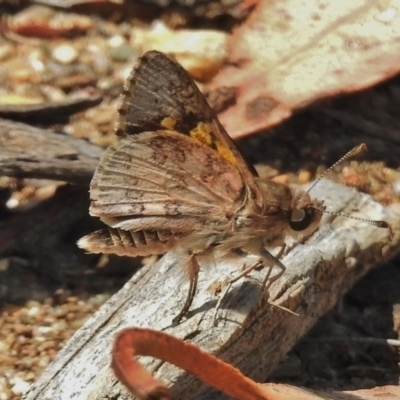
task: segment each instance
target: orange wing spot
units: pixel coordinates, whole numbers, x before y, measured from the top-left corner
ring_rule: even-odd
[[[219,141],[216,141],[215,143],[218,153],[224,158],[231,164],[236,167],[238,166],[238,164],[235,157],[229,148]]]
[[[236,159],[234,155],[228,147],[218,140],[213,130],[212,125],[203,122],[199,122],[195,128],[190,131],[190,136],[195,140],[205,145],[214,149],[226,160],[231,164],[237,168],[237,164]]]
[[[190,131],[190,135],[191,137],[199,142],[208,146],[211,146],[213,142],[213,135],[212,128],[209,124],[201,122],[199,122],[195,128]]]
[[[161,121],[161,125],[168,130],[174,130],[176,125],[177,121],[171,117],[166,117]]]

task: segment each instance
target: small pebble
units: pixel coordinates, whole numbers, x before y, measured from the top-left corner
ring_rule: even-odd
[[[124,43],[120,45],[112,48],[109,53],[112,60],[119,62],[123,62],[127,61],[131,59],[137,54],[133,48],[127,43]]]
[[[4,353],[4,352],[9,350],[10,347],[9,346],[7,343],[1,340],[0,341],[0,353]]]
[[[14,380],[14,384],[11,388],[11,391],[16,395],[20,395],[26,393],[29,389],[31,385],[27,382],[18,377],[15,377]]]
[[[300,184],[304,184],[309,183],[311,179],[311,175],[310,171],[305,170],[301,170],[298,176],[298,180]]]
[[[30,308],[27,311],[27,315],[30,317],[35,317],[39,315],[40,313],[40,308],[36,306],[34,306]]]
[[[138,28],[133,29],[130,43],[134,49],[141,48],[141,51],[156,50],[173,55],[176,59],[189,73],[194,78],[200,82],[207,82],[217,73],[227,58],[228,53],[227,44],[229,35],[227,33],[215,30],[182,30],[172,31],[159,23],[153,25],[153,29],[149,31]]]
[[[120,35],[116,35],[112,37],[108,40],[110,47],[118,47],[126,43],[125,39]]]
[[[289,182],[289,176],[287,174],[284,174],[273,177],[272,179],[274,182],[283,184],[287,185]]]
[[[7,77],[10,83],[13,84],[28,82],[37,82],[39,79],[38,73],[34,71],[31,65],[24,59],[15,59],[10,62],[6,64],[6,69],[8,73]]]
[[[392,184],[393,188],[393,189],[398,196],[400,196],[400,179],[398,180],[397,180]]]
[[[13,50],[13,46],[10,45],[12,44],[4,43],[0,45],[0,61],[2,61],[6,59],[12,55]]]
[[[76,60],[78,56],[78,52],[77,51],[74,47],[67,44],[63,44],[58,46],[53,49],[52,54],[53,59],[63,64],[69,64]]]

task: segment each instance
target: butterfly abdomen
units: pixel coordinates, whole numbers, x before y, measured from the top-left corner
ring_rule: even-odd
[[[162,254],[168,251],[175,246],[179,236],[168,231],[159,230],[157,231],[142,230],[138,231],[125,231],[120,229],[106,228],[94,232],[85,236],[78,241],[78,246],[93,253],[109,253],[116,254],[120,256],[144,256]]]

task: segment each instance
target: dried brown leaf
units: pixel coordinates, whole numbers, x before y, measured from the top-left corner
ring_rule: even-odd
[[[235,31],[231,38],[230,65],[223,69],[213,80],[210,87],[229,86],[237,88],[237,103],[219,115],[221,121],[233,137],[245,136],[273,125],[290,116],[293,110],[303,107],[319,99],[364,89],[396,74],[400,66],[400,0],[380,1],[365,0],[325,2],[321,0],[314,0],[300,3],[296,0],[276,1],[265,1],[259,3],[247,21]]]

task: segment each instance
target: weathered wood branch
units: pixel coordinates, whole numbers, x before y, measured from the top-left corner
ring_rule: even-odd
[[[83,140],[56,133],[50,130],[40,129],[26,124],[0,119],[0,175],[21,178],[41,178],[80,183],[89,183],[103,150]]]
[[[45,102],[37,104],[0,104],[0,117],[21,121],[35,121],[43,124],[51,122],[49,121],[61,120],[75,113],[80,112],[97,105],[101,103],[102,97],[100,93],[94,90],[90,91],[87,90],[82,93],[76,93],[73,97],[57,102]]]
[[[110,369],[110,353],[115,333],[127,326],[149,327],[170,333],[180,338],[189,339],[205,350],[217,355],[241,369],[244,373],[258,382],[262,382],[296,342],[324,313],[334,306],[338,299],[361,277],[387,257],[393,254],[395,245],[399,243],[400,206],[384,208],[356,191],[324,180],[312,194],[325,200],[329,210],[349,212],[359,211],[358,215],[374,219],[383,219],[391,223],[394,229],[394,238],[389,238],[389,232],[354,220],[341,218],[325,223],[318,233],[306,243],[295,245],[283,259],[287,269],[283,277],[272,285],[268,301],[260,307],[255,306],[260,287],[259,279],[264,276],[264,270],[236,283],[223,303],[220,312],[223,318],[217,326],[213,326],[214,311],[218,297],[211,288],[233,275],[237,274],[238,270],[220,260],[214,270],[202,270],[200,276],[199,291],[187,319],[176,325],[172,325],[172,319],[178,312],[186,294],[187,284],[180,284],[181,270],[170,254],[153,266],[144,268],[117,294],[110,299],[74,336],[27,394],[26,400],[50,398],[54,400],[67,399],[131,398],[124,387],[117,383]],[[192,377],[172,366],[145,359],[144,364],[172,388],[176,398],[192,399],[223,398]],[[284,311],[281,307],[287,308],[299,315]],[[384,257],[381,253],[386,245]]]

